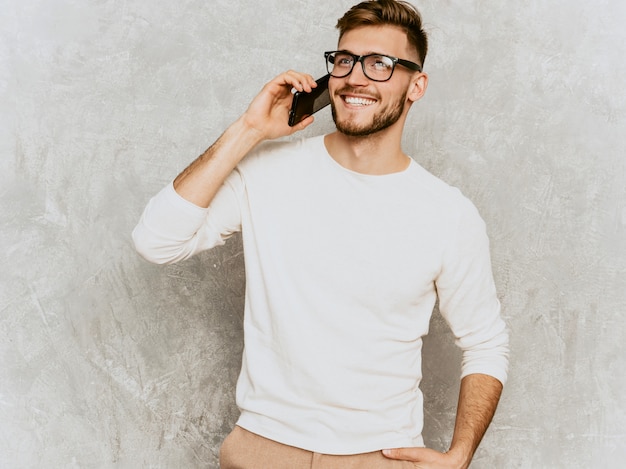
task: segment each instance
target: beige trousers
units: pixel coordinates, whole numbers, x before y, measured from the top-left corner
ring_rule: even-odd
[[[225,439],[220,450],[220,469],[416,469],[413,462],[393,460],[384,457],[380,451],[353,455],[329,455],[316,453],[279,443],[252,433],[240,427],[236,426],[232,432]]]

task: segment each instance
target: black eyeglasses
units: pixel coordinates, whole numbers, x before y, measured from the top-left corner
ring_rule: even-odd
[[[360,61],[365,76],[371,80],[381,82],[388,81],[392,76],[396,65],[398,64],[415,71],[422,72],[421,66],[413,62],[381,54],[370,54],[359,56],[346,51],[329,51],[324,53],[328,73],[332,76],[338,78],[342,78],[348,76],[352,71],[356,63]]]

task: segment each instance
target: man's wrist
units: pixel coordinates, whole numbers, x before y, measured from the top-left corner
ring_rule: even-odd
[[[241,143],[247,143],[252,148],[263,141],[267,139],[263,132],[254,125],[248,117],[246,113],[243,113],[231,126],[231,130],[235,132],[239,136]]]
[[[460,445],[453,445],[446,453],[450,459],[454,464],[454,468],[464,469],[468,468],[473,456],[473,454],[469,449],[465,448]]]

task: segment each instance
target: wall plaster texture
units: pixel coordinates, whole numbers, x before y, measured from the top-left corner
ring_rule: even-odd
[[[320,76],[324,71],[321,52],[336,45],[335,21],[352,1],[233,0],[158,2],[143,0],[0,0],[0,367],[0,468],[216,468],[219,444],[237,419],[233,393],[240,362],[244,277],[240,239],[178,265],[158,267],[140,260],[131,246],[130,233],[148,199],[203,150],[235,119],[266,80],[289,67]],[[472,468],[621,468],[626,457],[624,314],[626,307],[626,33],[623,27],[626,3],[617,0],[521,1],[419,0],[432,42],[426,68],[431,80],[426,97],[414,107],[404,140],[405,150],[430,171],[464,191],[478,206],[490,230],[495,278],[512,338],[511,375],[496,418],[475,458]],[[435,314],[425,348],[426,440],[434,448],[445,449],[451,436],[458,387],[459,355],[441,318]],[[327,111],[307,134],[326,132],[333,128]]]

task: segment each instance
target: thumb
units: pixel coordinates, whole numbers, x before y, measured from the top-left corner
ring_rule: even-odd
[[[382,451],[384,456],[391,459],[412,461],[415,462],[420,461],[426,455],[429,450],[427,448],[417,447],[412,447],[410,448],[402,448],[386,449]]]
[[[293,127],[292,128],[292,133],[303,130],[311,124],[312,124],[315,118],[311,115],[312,116],[308,116]]]

